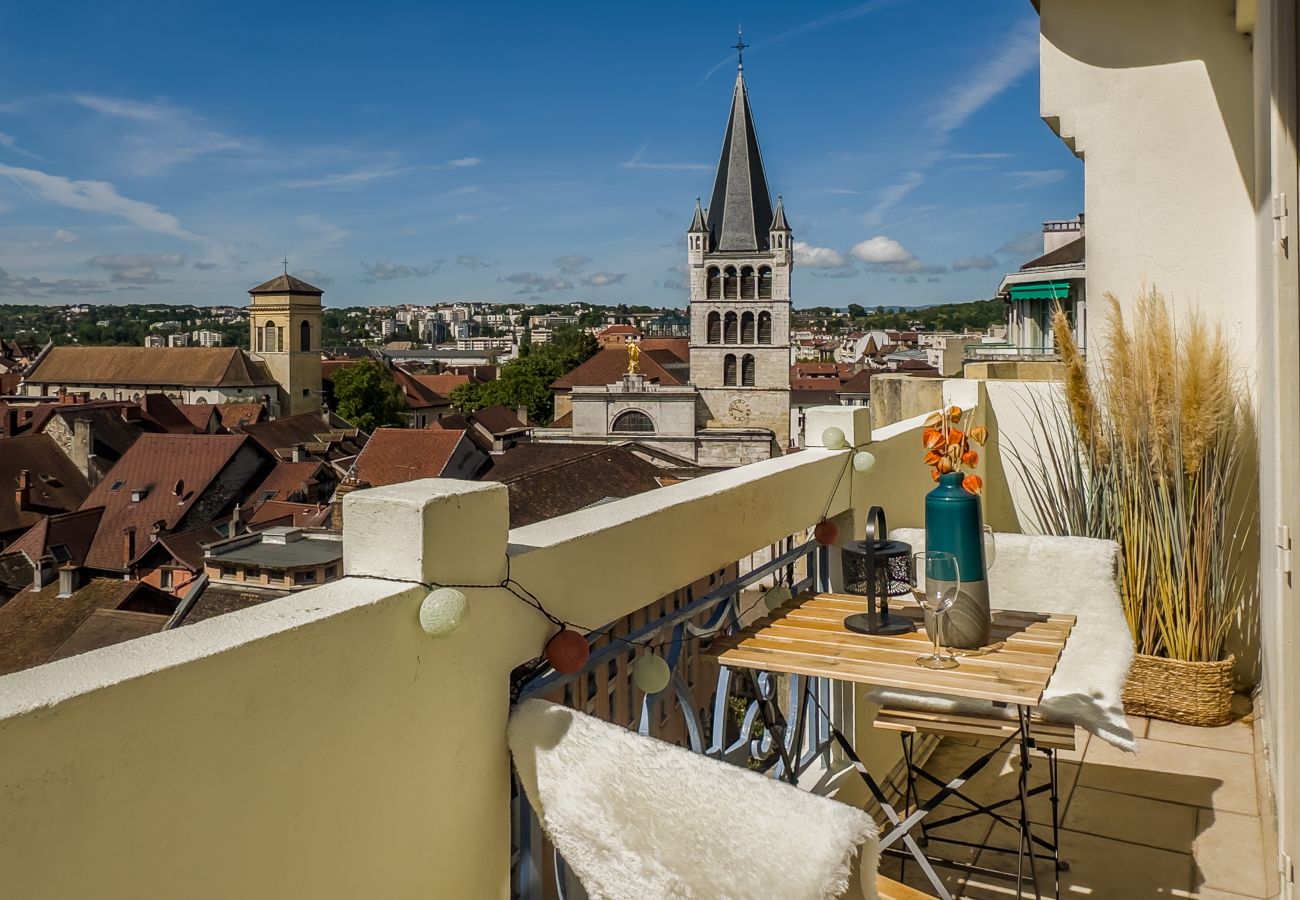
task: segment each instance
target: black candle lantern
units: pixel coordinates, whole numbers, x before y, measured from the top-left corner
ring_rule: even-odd
[[[848,616],[844,623],[848,630],[865,634],[888,635],[907,633],[916,630],[913,622],[905,617],[889,614],[888,597],[904,595],[910,592],[909,566],[912,546],[904,542],[889,540],[883,508],[874,505],[867,514],[865,539],[842,548],[844,590],[849,593],[868,597],[867,612]]]

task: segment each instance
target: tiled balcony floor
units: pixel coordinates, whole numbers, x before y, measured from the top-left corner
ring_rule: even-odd
[[[1060,762],[1062,855],[1071,864],[1061,881],[1061,897],[1116,898],[1201,898],[1205,900],[1270,900],[1278,895],[1274,838],[1260,751],[1253,727],[1240,721],[1222,728],[1207,729],[1129,718],[1139,738],[1138,754],[1126,754],[1080,731],[1083,741],[1073,752],[1062,754]],[[1014,794],[1019,763],[1007,755],[996,771],[992,765],[967,785],[969,794],[982,802]],[[984,899],[1015,897],[1014,883],[940,869],[955,897]],[[947,739],[935,751],[925,768],[942,777],[953,777],[979,753],[975,745]],[[972,819],[962,823],[950,836],[984,843],[991,834],[995,843],[1014,847],[1017,835],[1012,830]],[[900,873],[899,860],[889,859],[882,861],[881,872],[920,889],[928,886],[914,863]],[[977,865],[1015,873],[1017,856],[983,850],[978,854]],[[1035,823],[1050,823],[1050,806],[1045,794],[1034,798],[1031,813]],[[1051,896],[1051,865],[1040,864],[1039,875],[1045,898]],[[952,853],[958,848],[936,846],[936,852],[969,862],[976,852]],[[1031,768],[1032,784],[1046,780],[1045,764]]]

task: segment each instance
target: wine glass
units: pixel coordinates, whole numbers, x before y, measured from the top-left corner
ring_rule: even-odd
[[[950,669],[958,666],[957,660],[951,655],[944,655],[941,651],[940,633],[942,616],[955,602],[961,587],[959,566],[954,554],[942,551],[924,551],[913,554],[909,575],[914,598],[931,616],[934,625],[932,637],[934,646],[933,653],[919,658],[915,662],[920,666],[932,669]]]
[[[994,532],[990,525],[982,525],[983,537],[984,565],[986,570],[992,569],[996,556],[996,545]]]

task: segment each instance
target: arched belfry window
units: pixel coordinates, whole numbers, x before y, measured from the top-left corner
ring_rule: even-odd
[[[759,268],[757,277],[758,291],[758,299],[771,299],[772,295],[772,270],[768,267],[764,266]]]
[[[652,433],[656,430],[653,421],[648,414],[639,410],[628,410],[615,417],[610,431],[618,433]]]
[[[758,316],[757,325],[757,342],[761,344],[772,344],[772,317],[770,313],[766,312],[760,312]]]
[[[279,333],[276,326],[273,322],[267,321],[263,329],[264,335],[264,339],[263,343],[265,352],[279,352]]]
[[[726,312],[724,322],[724,342],[730,344],[738,343],[738,333],[737,314],[734,312]]]
[[[722,295],[721,273],[717,266],[713,266],[708,269],[706,275],[706,299],[721,299]]]
[[[721,316],[719,312],[715,311],[710,311],[707,316],[706,341],[711,344],[717,344],[722,342],[722,333]]]
[[[737,383],[737,360],[735,354],[726,354],[724,358],[723,375],[723,382],[724,386],[735,386]]]
[[[724,297],[727,299],[739,299],[739,283],[736,269],[729,265],[724,271]]]
[[[744,344],[750,344],[755,343],[755,318],[752,312],[746,311],[741,314],[740,321],[740,342]]]
[[[756,290],[754,269],[749,266],[744,266],[740,272],[740,299],[754,299]]]
[[[299,350],[303,351],[307,351],[311,350],[311,329],[310,324],[307,320],[303,320],[300,324],[300,333]]]
[[[755,358],[752,354],[747,354],[743,357],[741,381],[742,386],[753,387],[756,383],[756,367]]]

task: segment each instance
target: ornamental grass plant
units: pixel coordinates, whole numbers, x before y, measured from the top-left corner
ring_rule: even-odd
[[[1245,396],[1233,368],[1229,346],[1221,330],[1194,314],[1178,326],[1164,298],[1154,288],[1140,293],[1130,322],[1113,295],[1106,294],[1109,322],[1101,357],[1090,376],[1065,314],[1058,308],[1053,319],[1054,336],[1065,367],[1064,405],[1034,400],[1027,414],[1034,418],[1029,443],[1008,451],[1027,489],[1035,522],[1043,533],[1106,537],[1122,546],[1121,596],[1138,653],[1190,662],[1216,662],[1224,657],[1226,636],[1247,596],[1254,574],[1237,565],[1250,535],[1243,476],[1253,453],[1253,434]]]

